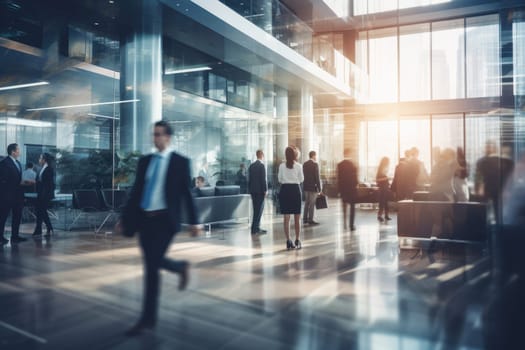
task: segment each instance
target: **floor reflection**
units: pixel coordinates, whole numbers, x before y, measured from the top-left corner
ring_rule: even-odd
[[[226,225],[212,230],[213,236],[194,239],[185,234],[180,235],[170,249],[170,256],[191,260],[192,268],[189,291],[177,292],[177,277],[164,273],[159,327],[155,332],[138,339],[126,339],[121,334],[137,317],[142,295],[142,274],[141,259],[135,242],[121,237],[95,239],[90,232],[62,232],[48,240],[37,240],[4,247],[0,255],[0,310],[0,332],[0,348],[30,348],[37,349],[74,348],[78,349],[135,348],[162,349],[170,348],[201,349],[341,349],[481,349],[486,347],[483,315],[490,290],[487,276],[490,266],[483,246],[436,244],[431,246],[408,240],[398,242],[395,219],[387,224],[378,224],[374,211],[357,209],[356,232],[342,230],[340,207],[335,202],[329,204],[333,210],[317,211],[317,219],[322,225],[303,228],[303,250],[286,251],[281,219],[266,212],[262,224],[268,231],[267,235],[252,236],[246,224]],[[28,334],[9,329],[10,325]]]

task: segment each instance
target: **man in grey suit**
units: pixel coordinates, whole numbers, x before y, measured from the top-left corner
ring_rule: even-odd
[[[253,211],[253,217],[251,229],[251,234],[266,234],[267,231],[260,228],[260,221],[262,216],[262,212],[264,208],[264,201],[268,187],[267,188],[266,169],[263,162],[264,154],[262,150],[257,150],[256,152],[257,160],[250,165],[248,171],[248,188],[252,199]]]
[[[315,204],[317,197],[321,191],[321,187],[319,170],[319,166],[316,160],[316,151],[309,151],[309,157],[310,159],[303,164],[303,172],[304,176],[303,187],[305,198],[303,220],[304,224],[316,225],[320,223],[314,221],[314,214]]]

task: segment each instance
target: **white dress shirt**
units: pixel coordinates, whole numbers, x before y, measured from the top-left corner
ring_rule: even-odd
[[[279,183],[284,184],[301,184],[304,180],[304,176],[302,167],[303,166],[296,162],[295,161],[292,169],[286,167],[286,163],[284,162],[280,164],[278,174],[278,179]]]
[[[34,170],[30,168],[29,168],[25,170],[24,171],[22,174],[22,181],[29,181],[34,182],[36,179],[36,174]]]
[[[155,153],[153,154],[149,164],[146,172],[145,183],[144,187],[145,189],[149,181],[154,181],[154,185],[152,193],[152,199],[148,207],[143,209],[146,211],[154,211],[167,209],[167,203],[165,195],[166,178],[167,174],[168,167],[171,156],[171,149],[167,147],[164,151]],[[156,161],[160,162],[158,171],[156,179],[152,179],[154,168],[152,165],[154,165],[154,156],[159,157]]]

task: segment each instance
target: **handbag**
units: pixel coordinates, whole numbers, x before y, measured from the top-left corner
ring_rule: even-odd
[[[328,207],[327,203],[327,199],[325,195],[321,194],[319,194],[316,199],[315,205],[316,209],[324,209]]]

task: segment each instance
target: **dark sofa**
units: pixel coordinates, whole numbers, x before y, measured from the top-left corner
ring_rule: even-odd
[[[250,217],[251,203],[251,197],[247,194],[240,194],[240,186],[236,185],[228,185],[226,186],[204,187],[193,190],[194,197],[194,201],[199,217],[199,222],[209,226],[216,223],[234,222],[245,219],[249,221]],[[183,222],[187,223],[187,217],[183,215]]]

